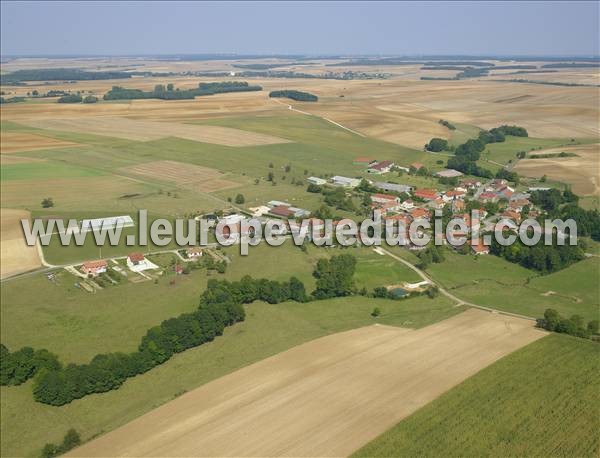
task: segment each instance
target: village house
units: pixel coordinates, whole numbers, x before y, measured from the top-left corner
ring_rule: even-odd
[[[509,209],[520,213],[521,212],[525,206],[531,207],[531,202],[527,199],[523,199],[513,200],[511,199],[509,203]]]
[[[443,209],[446,204],[446,203],[441,197],[437,198],[428,202],[428,207],[434,209]]]
[[[519,224],[521,220],[521,216],[518,212],[510,210],[505,210],[501,215],[502,219],[507,218]]]
[[[439,194],[437,190],[433,189],[428,189],[423,188],[419,189],[414,190],[414,196],[421,199],[428,200],[434,200],[439,197]]]
[[[367,170],[368,173],[377,174],[382,174],[390,172],[392,168],[394,165],[394,163],[388,160],[386,160],[369,166]]]
[[[289,208],[291,207],[283,205],[277,205],[279,206],[272,207],[269,212],[271,214],[275,216],[277,216],[285,218],[293,217],[294,215],[294,211]]]
[[[99,260],[95,261],[88,261],[83,263],[80,269],[83,274],[89,275],[96,276],[107,271],[108,263],[104,260]]]
[[[370,207],[374,210],[379,209],[377,210],[382,210],[384,214],[387,214],[387,212],[392,211],[399,211],[400,207],[400,203],[396,201],[390,200],[392,201],[378,202],[373,202]]]
[[[486,191],[487,192],[482,192],[479,196],[479,200],[480,200],[485,203],[490,202],[497,202],[499,198],[498,199],[498,195],[494,192]]]
[[[416,207],[415,206],[413,201],[409,199],[406,200],[400,204],[400,210],[405,211],[409,211]]]
[[[430,212],[426,209],[418,207],[410,211],[410,214],[413,220],[424,219],[425,219],[429,220],[431,216]]]
[[[482,183],[480,180],[476,179],[464,179],[459,182],[459,185],[464,188],[468,190],[473,189],[480,187]]]
[[[455,189],[447,191],[443,194],[442,198],[447,202],[455,200],[462,199],[466,196],[466,192],[461,190]]]
[[[307,178],[308,183],[315,185],[321,186],[326,184],[328,182],[324,179],[320,178],[310,176],[312,177]]]
[[[451,204],[451,208],[453,213],[458,213],[464,211],[466,208],[466,204],[464,200],[456,199],[458,200],[453,200]]]
[[[471,244],[471,248],[472,252],[476,255],[480,255],[489,254],[490,250],[489,246],[483,244],[482,240],[479,240],[477,244]]]
[[[194,246],[187,249],[186,252],[188,259],[197,259],[203,256],[203,252],[202,248]]]
[[[393,195],[376,193],[371,195],[371,201],[374,203],[390,203],[388,202],[400,203],[400,198],[396,196]]]
[[[331,178],[332,185],[339,186],[350,188],[354,188],[356,187],[360,184],[361,180],[362,179],[344,177],[342,176],[335,176]]]
[[[135,252],[128,255],[127,260],[127,265],[129,269],[135,272],[140,272],[148,269],[152,269],[158,267],[147,260],[143,254],[139,252]]]

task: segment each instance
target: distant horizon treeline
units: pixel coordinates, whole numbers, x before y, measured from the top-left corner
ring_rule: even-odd
[[[187,99],[192,99],[198,96],[202,96],[211,95],[219,93],[257,91],[261,91],[263,87],[256,85],[249,85],[248,82],[236,81],[227,81],[223,82],[199,83],[197,89],[191,89],[181,90],[170,83],[165,86],[161,84],[155,86],[154,90],[150,91],[145,91],[138,89],[125,88],[118,86],[113,86],[111,90],[106,93],[103,98],[105,100],[123,100],[146,99],[178,100]]]

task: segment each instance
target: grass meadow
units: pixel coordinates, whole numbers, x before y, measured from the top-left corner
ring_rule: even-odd
[[[498,457],[517,456],[563,456],[596,457],[600,451],[598,404],[600,400],[600,381],[598,377],[600,348],[596,343],[554,333],[501,359],[410,416],[357,452],[354,457],[430,456],[491,456]]]

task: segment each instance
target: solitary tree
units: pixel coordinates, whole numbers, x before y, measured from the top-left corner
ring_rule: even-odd
[[[54,202],[52,197],[47,197],[42,200],[41,205],[44,208],[50,208],[54,206]]]

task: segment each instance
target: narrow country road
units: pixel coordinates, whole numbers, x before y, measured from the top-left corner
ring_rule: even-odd
[[[510,312],[503,311],[465,301],[465,300],[459,298],[442,287],[423,271],[408,261],[380,247],[379,248],[382,252],[407,266],[419,275],[422,279],[430,282],[438,287],[440,293],[452,300],[456,302],[456,307],[463,305],[487,311],[489,312],[503,314],[520,318],[536,321],[536,318]]]

